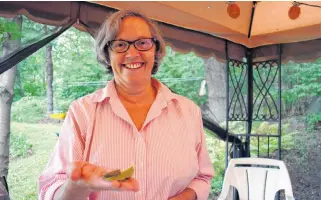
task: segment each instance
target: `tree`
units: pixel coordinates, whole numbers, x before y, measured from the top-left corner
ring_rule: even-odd
[[[170,47],[166,47],[166,54],[160,67],[159,70],[155,76],[157,78],[164,82],[171,90],[192,100],[199,105],[203,105],[207,99],[207,95],[202,97],[199,96],[199,92],[202,80],[205,80],[204,69],[205,63],[203,59],[197,56],[193,53],[184,54],[173,51]]]
[[[16,85],[19,92],[19,96],[22,97],[24,96],[24,92],[21,80],[20,68],[18,65],[16,73]]]
[[[15,66],[0,75],[0,176],[8,176],[9,152],[10,128],[10,119],[11,107],[14,95],[14,84],[17,70],[17,66]],[[4,56],[19,48],[20,44],[20,40],[18,36],[17,32],[21,32],[22,19],[21,15],[16,17],[5,22],[7,26],[3,31],[6,32],[6,39],[2,40],[4,41],[2,47],[3,52],[2,55]]]
[[[52,46],[49,42],[46,47],[46,71],[47,89],[47,113],[50,114],[53,112],[53,89],[52,85],[53,81],[53,69],[52,52]],[[45,26],[45,30],[47,33],[47,26]]]

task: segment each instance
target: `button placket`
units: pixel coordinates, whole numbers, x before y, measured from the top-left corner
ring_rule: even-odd
[[[136,157],[135,162],[136,174],[136,178],[139,183],[140,191],[136,193],[137,200],[144,200],[146,195],[146,163],[146,146],[143,135],[142,134],[137,132],[136,143]]]

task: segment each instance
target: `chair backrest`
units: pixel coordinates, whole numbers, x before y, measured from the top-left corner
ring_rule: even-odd
[[[292,187],[289,175],[286,167],[283,161],[271,159],[259,158],[237,158],[231,160],[226,171],[224,179],[224,183],[221,195],[219,199],[226,200],[228,196],[231,197],[231,193],[232,191],[231,186],[235,187],[238,191],[240,200],[274,200],[276,193],[280,190],[285,190],[285,195],[287,200],[293,200],[293,194]]]

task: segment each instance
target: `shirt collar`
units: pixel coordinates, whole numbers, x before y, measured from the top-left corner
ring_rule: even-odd
[[[104,101],[105,99],[108,100],[111,98],[117,98],[118,100],[118,95],[115,86],[115,81],[113,78],[112,80],[108,82],[106,86],[104,88],[100,89],[93,93],[89,95],[89,99],[90,98],[92,102],[96,103]],[[177,94],[173,93],[168,87],[156,79],[152,77],[152,83],[155,87],[157,91],[157,97],[162,103],[166,103],[166,104],[170,101],[174,100],[178,101],[178,98]]]

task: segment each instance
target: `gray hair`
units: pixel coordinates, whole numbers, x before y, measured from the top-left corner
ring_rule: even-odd
[[[115,39],[119,31],[121,22],[124,18],[132,16],[140,18],[144,20],[148,25],[153,38],[157,39],[156,45],[155,62],[152,70],[152,74],[154,74],[158,71],[159,65],[164,56],[165,56],[166,48],[164,40],[155,22],[153,21],[143,14],[137,11],[129,10],[123,10],[111,14],[105,21],[99,30],[95,40],[95,47],[98,61],[104,65],[108,73],[113,74],[113,72],[110,64],[110,60],[109,53],[107,45],[108,42]]]

